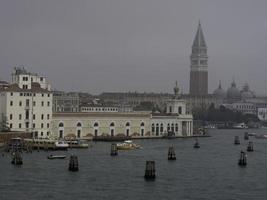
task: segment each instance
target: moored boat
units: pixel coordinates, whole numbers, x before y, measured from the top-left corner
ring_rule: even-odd
[[[47,159],[62,159],[66,158],[66,155],[51,155],[47,156]]]
[[[47,139],[24,139],[25,146],[26,145],[30,146],[34,149],[42,149],[59,150],[67,150],[69,146],[66,142],[62,141],[53,140]]]
[[[248,133],[249,136],[254,136],[258,134],[255,133]]]
[[[88,148],[89,146],[89,144],[84,140],[67,140],[69,141],[65,141],[69,146],[69,148]]]
[[[255,138],[260,139],[267,139],[267,135],[260,134],[256,134],[255,137]]]
[[[122,143],[117,143],[117,149],[120,150],[130,150],[137,149],[141,148],[141,146],[132,142],[131,140],[127,140]]]

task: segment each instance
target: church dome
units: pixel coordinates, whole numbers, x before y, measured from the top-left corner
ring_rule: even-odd
[[[224,89],[222,89],[221,84],[220,82],[218,87],[213,93],[216,97],[221,98],[225,98],[226,97],[226,93]]]
[[[233,81],[230,88],[228,88],[227,93],[227,99],[229,99],[231,101],[239,101],[241,98],[241,94],[237,87],[236,86],[235,82]]]
[[[243,87],[242,92],[241,90],[241,95],[242,99],[246,99],[255,97],[255,94],[249,89],[249,85],[246,83]]]

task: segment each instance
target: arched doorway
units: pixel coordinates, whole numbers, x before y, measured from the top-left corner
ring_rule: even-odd
[[[130,134],[130,123],[128,121],[125,126],[126,126],[126,136],[128,137]]]
[[[58,126],[59,128],[59,132],[58,137],[61,139],[65,138],[64,137],[64,126],[63,122],[60,122]]]
[[[99,126],[98,122],[95,122],[93,126],[94,128],[94,136],[97,137],[98,135],[98,130]]]
[[[113,121],[110,125],[110,135],[112,138],[115,134],[115,125]]]
[[[144,136],[145,129],[145,125],[143,121],[140,125],[140,135],[143,136]]]

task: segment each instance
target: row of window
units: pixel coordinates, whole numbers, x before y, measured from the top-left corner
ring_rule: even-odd
[[[31,93],[27,92],[29,93],[20,93],[20,96],[36,96],[36,93]],[[43,97],[45,97],[46,96],[43,92],[41,95]],[[48,97],[50,97],[50,94],[47,94],[47,98]],[[10,95],[13,96],[13,92],[11,92]],[[26,89],[28,88],[24,88],[22,89]]]
[[[26,106],[29,106],[29,101],[27,98],[26,103],[25,107]],[[43,100],[41,103],[42,108],[43,107],[44,107],[45,104]],[[19,101],[19,106],[22,106],[23,105],[22,101]],[[50,106],[50,102],[48,100],[46,105],[49,107]],[[13,101],[10,101],[10,106],[13,106]],[[33,101],[33,106],[36,106],[36,101]]]
[[[29,122],[25,123],[25,128],[29,128],[29,123],[27,123]],[[14,128],[13,127],[13,125],[11,122],[9,125],[10,129]],[[34,122],[32,125],[32,128],[36,128],[36,124]],[[50,124],[48,122],[46,125],[46,128],[50,128]],[[19,123],[19,128],[22,128],[22,123]],[[41,128],[44,128],[44,123],[41,123]]]
[[[10,114],[9,119],[12,120],[13,118],[13,114]],[[41,120],[44,120],[45,116],[44,118],[44,114],[41,114]],[[46,119],[49,120],[50,118],[50,114],[47,114]],[[19,120],[22,120],[22,114],[19,114]],[[33,115],[33,120],[37,119],[36,118],[36,116],[34,113]],[[29,119],[29,117],[26,111],[26,117],[24,118]]]
[[[156,129],[156,133],[161,132],[162,134],[164,127],[162,122],[159,126],[158,122],[155,127],[155,125],[153,122],[152,127],[152,133],[154,133]],[[178,132],[178,126],[177,122],[176,124],[171,123],[173,124],[169,124],[168,122],[167,127],[167,131]]]
[[[59,138],[63,138],[64,136],[64,132],[63,130],[59,130]],[[115,131],[114,129],[110,129],[110,135],[113,136],[115,135]],[[81,130],[77,130],[77,138],[80,138],[81,136]],[[141,136],[144,136],[144,132],[145,132],[144,128],[141,128],[140,131]],[[94,132],[95,137],[98,136],[98,129],[95,129]],[[126,136],[129,136],[130,132],[130,130],[128,129],[126,129]]]
[[[23,76],[22,79],[24,81],[28,81],[29,79],[28,78],[30,77],[26,76]],[[45,79],[43,77],[39,77],[40,81],[43,81]],[[33,78],[31,78],[32,83],[33,82]]]
[[[118,111],[118,108],[99,108],[95,107],[97,108],[93,107],[84,107],[83,106],[82,111]]]
[[[60,127],[64,127],[64,126],[63,122],[60,122],[58,126]],[[96,121],[93,126],[96,127],[100,126],[99,125],[98,121],[97,123]],[[79,121],[77,124],[77,127],[82,127],[82,125]],[[113,121],[111,124],[110,122],[110,127],[114,127],[115,125],[115,124]],[[125,125],[126,127],[129,126],[130,126],[130,124],[128,121]],[[144,122],[141,122],[140,126],[145,126]]]
[[[255,109],[255,106],[251,105],[236,105],[236,108],[239,109]]]

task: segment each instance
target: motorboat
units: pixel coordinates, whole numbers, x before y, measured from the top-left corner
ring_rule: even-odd
[[[258,134],[255,133],[248,133],[249,136],[254,136]]]
[[[65,159],[66,157],[66,155],[54,155],[50,154],[52,155],[47,156],[47,159]]]
[[[56,141],[55,144],[55,149],[58,150],[67,150],[69,146],[69,144],[64,141]]]
[[[117,144],[117,149],[120,150],[130,150],[137,149],[141,148],[141,146],[132,142],[131,140],[127,140],[122,143],[117,143],[116,146]]]
[[[88,145],[87,141],[83,140],[66,140],[68,141],[64,141],[69,145],[69,148],[87,148],[89,147],[89,143]]]
[[[249,127],[244,123],[236,123],[238,124],[234,124],[233,127],[235,129],[246,129]]]
[[[256,134],[255,137],[255,138],[260,139],[267,139],[267,135],[260,134]]]
[[[70,146],[65,142],[63,141],[59,141],[50,139],[24,139],[24,142],[26,146],[30,146],[34,149],[42,149],[59,150],[68,150],[66,149]]]

